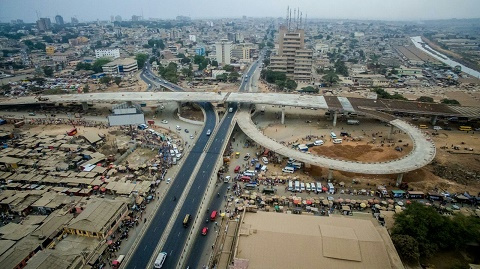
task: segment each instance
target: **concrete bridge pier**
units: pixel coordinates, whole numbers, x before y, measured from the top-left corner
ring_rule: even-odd
[[[126,102],[127,106],[128,107],[132,107],[133,106],[133,102],[132,101],[128,101]]]
[[[401,182],[402,184],[403,176],[405,174],[401,173],[397,175],[396,185],[397,187],[400,186]]]
[[[431,117],[431,123],[432,125],[436,125],[438,118],[438,117],[439,116],[435,115]]]
[[[333,178],[333,170],[331,169],[329,169],[328,174],[328,178],[327,176],[328,181],[331,181]]]
[[[88,103],[86,102],[81,102],[83,111],[87,111],[88,109]]]
[[[285,120],[285,108],[286,107],[282,106],[282,110],[281,114],[282,112],[281,117],[281,124],[284,124]]]
[[[182,102],[177,102],[178,110],[178,112],[176,113],[181,114]]]
[[[391,139],[394,131],[394,125],[391,125],[390,128],[390,132],[388,134],[388,139]]]
[[[338,113],[339,112],[335,111],[333,117],[333,127],[336,127]]]

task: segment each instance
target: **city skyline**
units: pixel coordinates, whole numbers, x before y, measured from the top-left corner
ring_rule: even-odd
[[[194,19],[203,18],[238,18],[243,16],[254,17],[285,17],[288,5],[291,9],[300,8],[304,17],[319,19],[348,19],[371,20],[420,20],[479,18],[477,10],[480,10],[480,1],[470,0],[461,0],[456,2],[454,10],[450,1],[444,0],[435,1],[435,6],[431,6],[431,1],[421,0],[422,1],[406,0],[401,2],[374,0],[364,1],[342,0],[333,2],[309,0],[300,1],[278,0],[268,0],[259,2],[254,0],[234,1],[206,0],[199,5],[187,0],[180,0],[170,6],[164,6],[152,0],[141,0],[133,2],[127,1],[95,1],[89,0],[78,2],[68,2],[56,0],[23,0],[21,6],[18,1],[8,0],[2,0],[2,8],[0,12],[0,22],[7,22],[16,19],[21,19],[28,23],[35,22],[39,16],[52,18],[56,15],[62,15],[68,22],[70,17],[77,17],[81,21],[109,20],[111,16],[119,15],[125,20],[131,20],[132,15],[143,15],[144,19],[152,18],[165,19],[174,19],[177,15],[189,16]]]

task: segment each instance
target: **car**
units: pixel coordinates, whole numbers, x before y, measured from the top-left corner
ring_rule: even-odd
[[[305,123],[311,123],[313,121],[309,120],[306,120]]]
[[[203,227],[201,234],[205,236],[206,234],[207,236],[208,231],[208,227]]]
[[[171,180],[171,178],[169,178],[166,180],[166,184],[169,184]]]
[[[211,134],[211,130],[209,128],[206,133],[207,137],[208,136]]]
[[[443,130],[448,130],[448,131],[452,130],[452,128],[447,126],[443,127]]]
[[[187,129],[183,130],[186,132],[184,133],[189,133],[189,130]]]
[[[31,112],[27,115],[31,116],[35,116],[36,114],[33,112]]]
[[[162,120],[161,123],[166,124],[168,124],[168,121],[166,120]]]
[[[147,129],[149,127],[145,124],[140,124],[139,126],[138,124],[138,129],[143,130]]]
[[[166,259],[168,254],[165,252],[160,252],[155,260],[154,264],[154,268],[157,269],[162,268],[163,265]]]
[[[250,155],[245,155],[244,158],[245,162],[246,161],[250,158]]]
[[[324,141],[322,140],[318,140],[314,142],[314,144],[315,146],[319,146],[324,144]]]
[[[195,137],[192,135],[190,135],[190,139],[193,139]]]
[[[181,127],[178,125],[176,125],[176,130],[181,130]]]

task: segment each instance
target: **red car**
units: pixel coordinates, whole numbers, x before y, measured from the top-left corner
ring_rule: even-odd
[[[202,235],[205,235],[203,236],[207,235],[208,231],[208,227],[204,227],[202,230]]]

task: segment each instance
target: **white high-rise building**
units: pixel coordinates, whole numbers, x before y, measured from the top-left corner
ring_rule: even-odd
[[[215,43],[216,51],[216,58],[218,63],[223,65],[232,63],[231,62],[232,48],[233,44],[232,42],[227,40],[228,39],[223,39],[218,42]]]
[[[95,49],[95,56],[97,59],[100,58],[106,57],[114,59],[116,59],[120,57],[120,52],[119,48],[114,48],[116,49]]]

